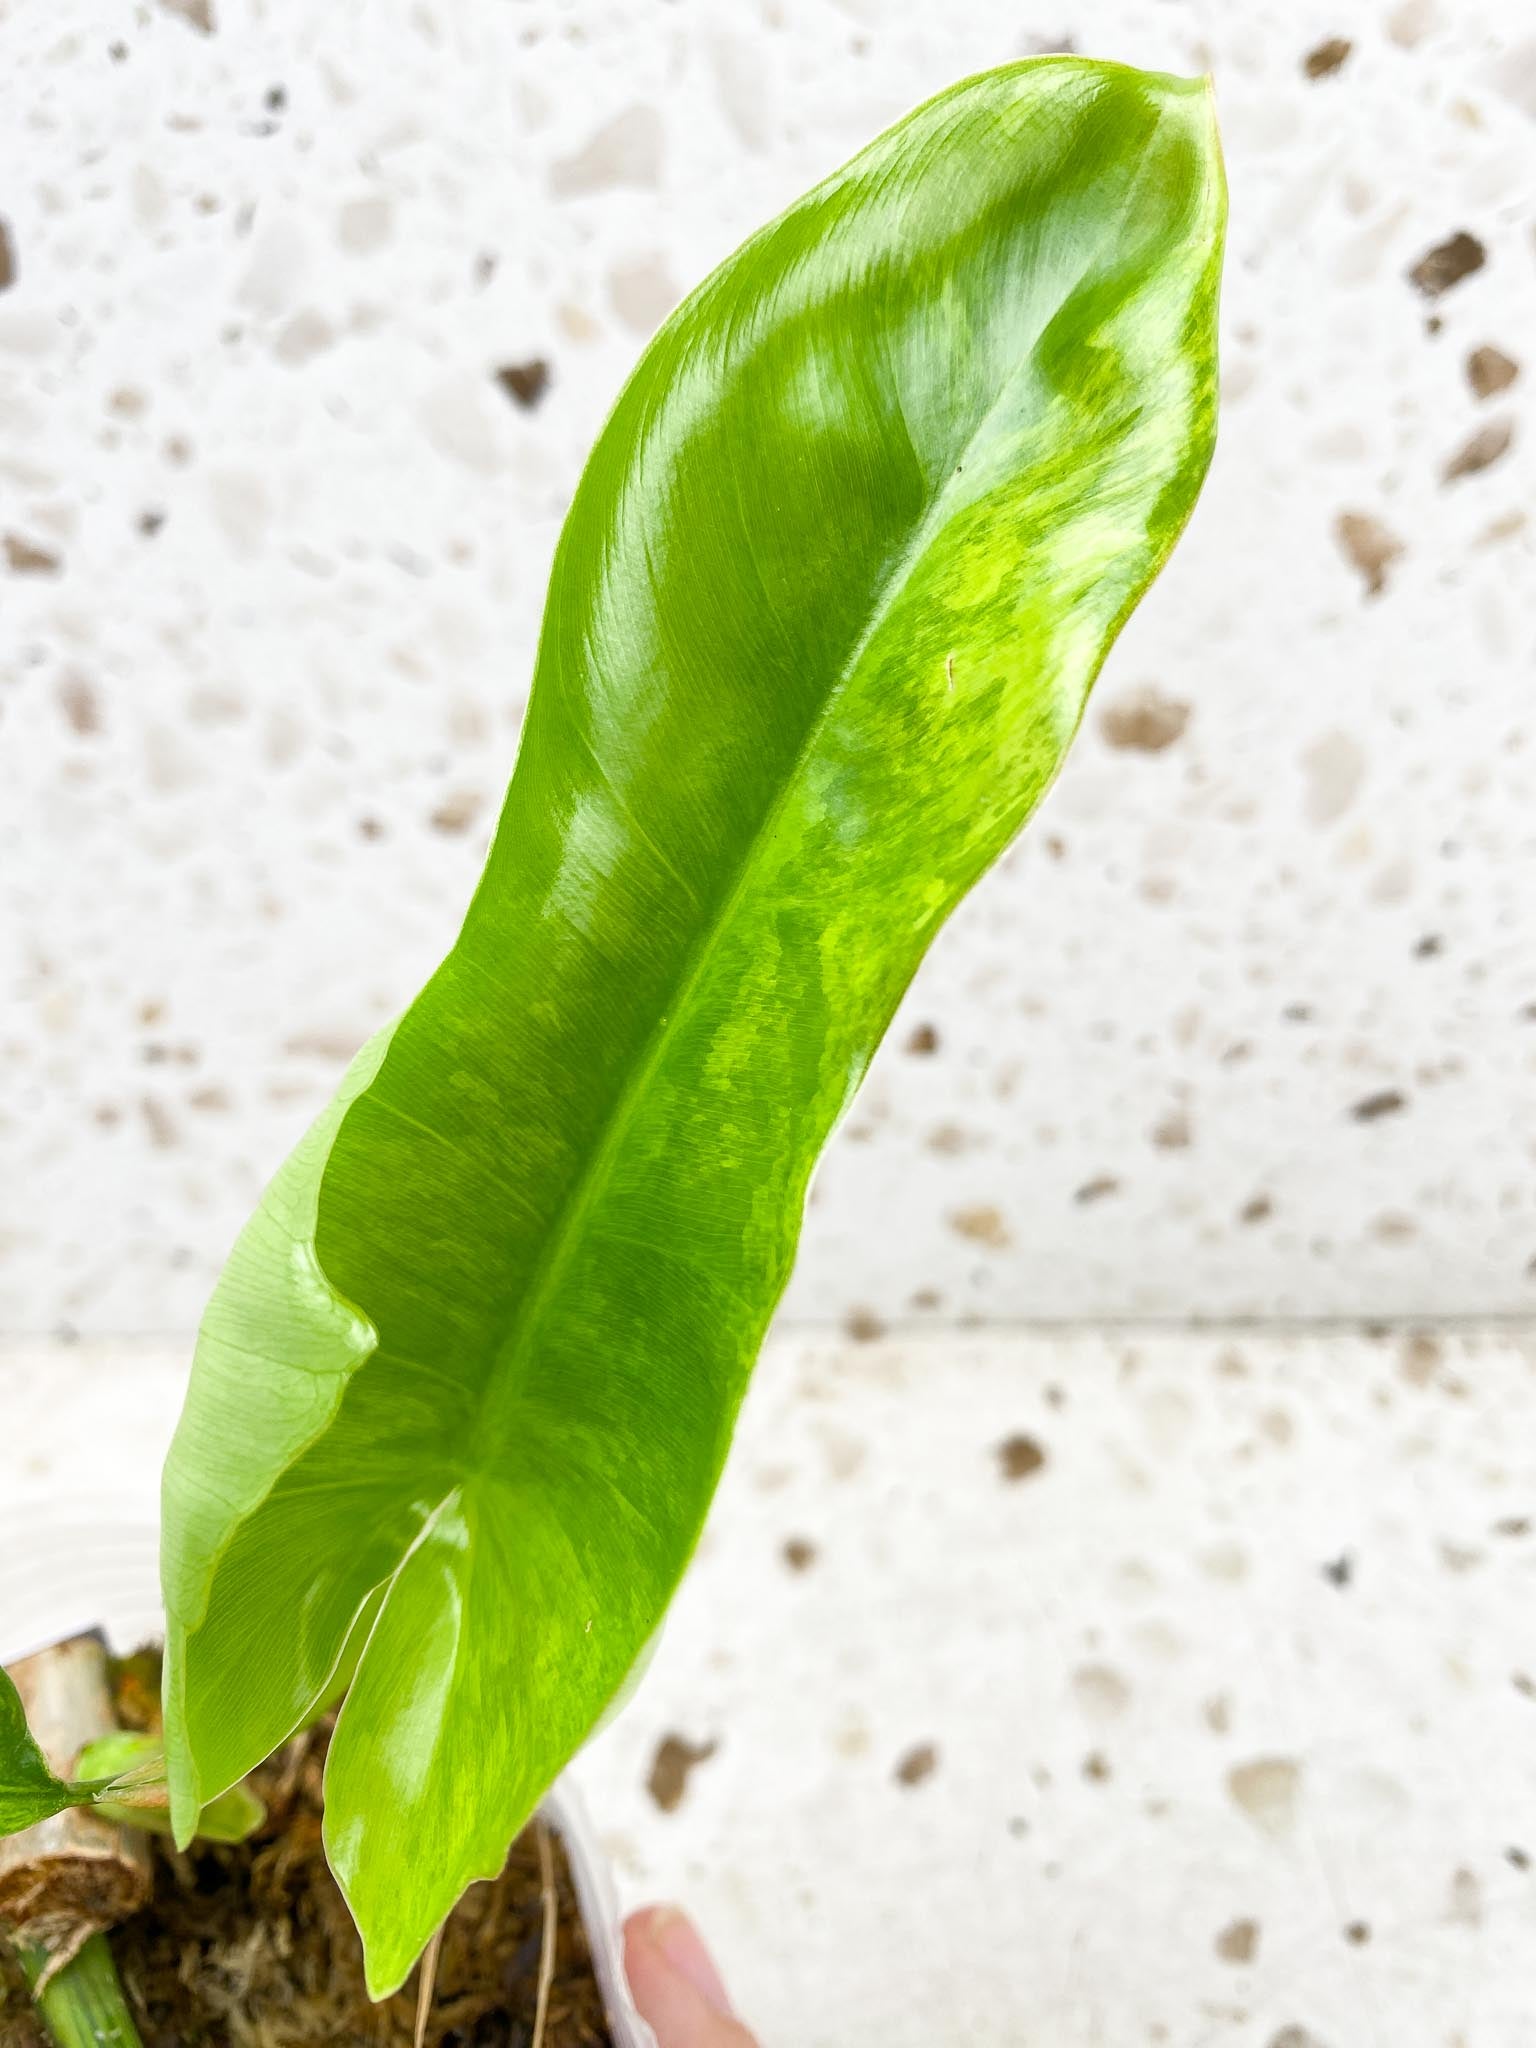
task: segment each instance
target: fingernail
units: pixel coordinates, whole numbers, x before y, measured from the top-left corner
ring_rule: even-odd
[[[669,1966],[690,1983],[716,2012],[724,2016],[733,2016],[733,2009],[721,1978],[697,1931],[684,1913],[676,1906],[660,1906],[647,1915],[645,1927],[647,1937]]]

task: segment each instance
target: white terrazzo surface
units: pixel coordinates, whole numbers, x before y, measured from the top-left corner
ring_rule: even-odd
[[[1536,328],[1536,32],[1528,0],[430,0],[334,8],[251,0],[10,0],[0,24],[0,1038],[0,1330],[190,1328],[241,1219],[358,1044],[435,963],[467,898],[512,755],[551,546],[585,451],[653,322],[745,233],[911,104],[974,68],[1053,46],[1215,75],[1232,181],[1223,443],[1207,495],[1170,572],[1113,657],[1082,744],[1037,828],[944,935],[821,1178],[790,1317],[928,1324],[984,1318],[1536,1312],[1536,1025],[1532,336]],[[528,407],[495,374],[539,361],[549,384]]]
[[[629,1900],[677,1894],[703,1920],[768,2048],[1531,2048],[1536,2016],[1536,1334],[1044,1335],[843,1344],[781,1338],[766,1354],[707,1537],[640,1694],[578,1769]],[[158,1453],[178,1403],[184,1358],[163,1349],[76,1345],[0,1353],[0,1644],[71,1620],[70,1598],[144,1616]],[[646,1789],[666,1737],[703,1751],[670,1813]],[[95,1473],[106,1474],[106,1509],[78,1506]],[[56,1535],[20,1543],[40,1501]]]

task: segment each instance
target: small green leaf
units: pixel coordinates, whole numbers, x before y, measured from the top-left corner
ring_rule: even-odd
[[[166,1725],[173,1810],[185,1838],[206,1798],[241,1778],[324,1698],[365,1601],[381,1601],[336,1728],[327,1770],[327,1849],[363,1933],[373,1994],[394,1990],[468,1882],[497,1872],[512,1836],[614,1697],[661,1617],[695,1544],[762,1336],[791,1266],[810,1172],[933,935],[1028,817],[1060,766],[1105,653],[1185,523],[1212,450],[1223,185],[1209,96],[1202,84],[1054,57],[975,77],[919,109],[743,246],[661,328],[621,397],[582,476],[556,555],[521,750],[486,870],[454,949],[399,1022],[367,1047],[242,1234],[209,1307],[165,1483]]]
[[[196,1827],[197,1837],[213,1843],[235,1844],[245,1840],[266,1820],[265,1804],[243,1784],[236,1784],[202,1807]],[[163,1831],[171,1833],[168,1811]]]
[[[169,1836],[173,1833],[163,1747],[159,1737],[126,1730],[110,1733],[86,1745],[76,1763],[81,1780],[90,1785],[90,1804],[105,1817],[121,1825]],[[194,1832],[200,1840],[235,1844],[246,1839],[265,1819],[265,1805],[244,1784],[236,1784],[203,1807]]]
[[[194,1832],[195,1839],[222,1844],[237,1844],[246,1840],[263,1822],[267,1813],[263,1803],[242,1784],[228,1789],[202,1808]],[[118,1825],[168,1837],[173,1834],[168,1795],[150,1801],[138,1796],[123,1801],[103,1792],[92,1801],[95,1810]]]
[[[81,1782],[98,1787],[98,1801],[109,1791],[128,1791],[141,1785],[147,1793],[164,1792],[166,1781],[163,1744],[156,1735],[118,1728],[85,1744],[75,1764]]]
[[[13,1834],[80,1802],[76,1788],[54,1776],[28,1729],[21,1699],[10,1676],[0,1667],[0,1836]]]

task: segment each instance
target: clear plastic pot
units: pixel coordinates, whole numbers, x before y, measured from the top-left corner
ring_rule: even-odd
[[[124,1650],[158,1638],[161,1623],[156,1534],[130,1509],[115,1511],[111,1503],[69,1504],[43,1509],[35,1502],[22,1511],[0,1505],[0,1665],[88,1629],[102,1628],[114,1649]],[[541,1809],[566,1853],[607,2014],[614,2048],[657,2048],[655,2037],[634,2006],[623,1971],[620,1917],[611,1875],[576,1789],[562,1780]]]

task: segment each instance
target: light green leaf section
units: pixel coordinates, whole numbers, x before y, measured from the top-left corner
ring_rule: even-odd
[[[17,1833],[72,1806],[90,1806],[109,1820],[158,1832],[171,1833],[162,1746],[158,1737],[119,1730],[87,1744],[76,1761],[74,1778],[62,1781],[53,1774],[27,1727],[20,1695],[7,1673],[0,1667],[0,1837]],[[200,1814],[195,1832],[205,1840],[241,1842],[265,1818],[262,1803],[244,1787],[236,1784],[214,1799]]]
[[[167,1835],[173,1833],[162,1742],[158,1736],[121,1729],[86,1744],[75,1764],[80,1780],[91,1788],[89,1802],[102,1817],[124,1826]],[[243,1842],[265,1819],[264,1803],[240,1783],[214,1798],[199,1814],[195,1834],[201,1840],[229,1844]]]
[[[235,1250],[210,1306],[164,1488],[168,1754],[178,1829],[275,1747],[323,1695],[365,1599],[381,1599],[334,1737],[326,1789],[328,1850],[363,1933],[374,1994],[395,1988],[467,1883],[496,1873],[511,1837],[600,1716],[656,1627],[696,1541],[764,1329],[790,1269],[810,1170],[934,933],[1025,821],[1059,766],[1106,650],[1188,517],[1212,448],[1223,187],[1209,95],[1202,84],[1051,58],[973,78],[920,109],[747,243],[667,321],[624,391],[585,471],[556,555],[522,748],[486,871],[453,951],[280,1174]]]
[[[79,1795],[71,1785],[55,1777],[30,1733],[19,1694],[8,1674],[0,1667],[0,1836],[12,1835],[79,1802]]]

